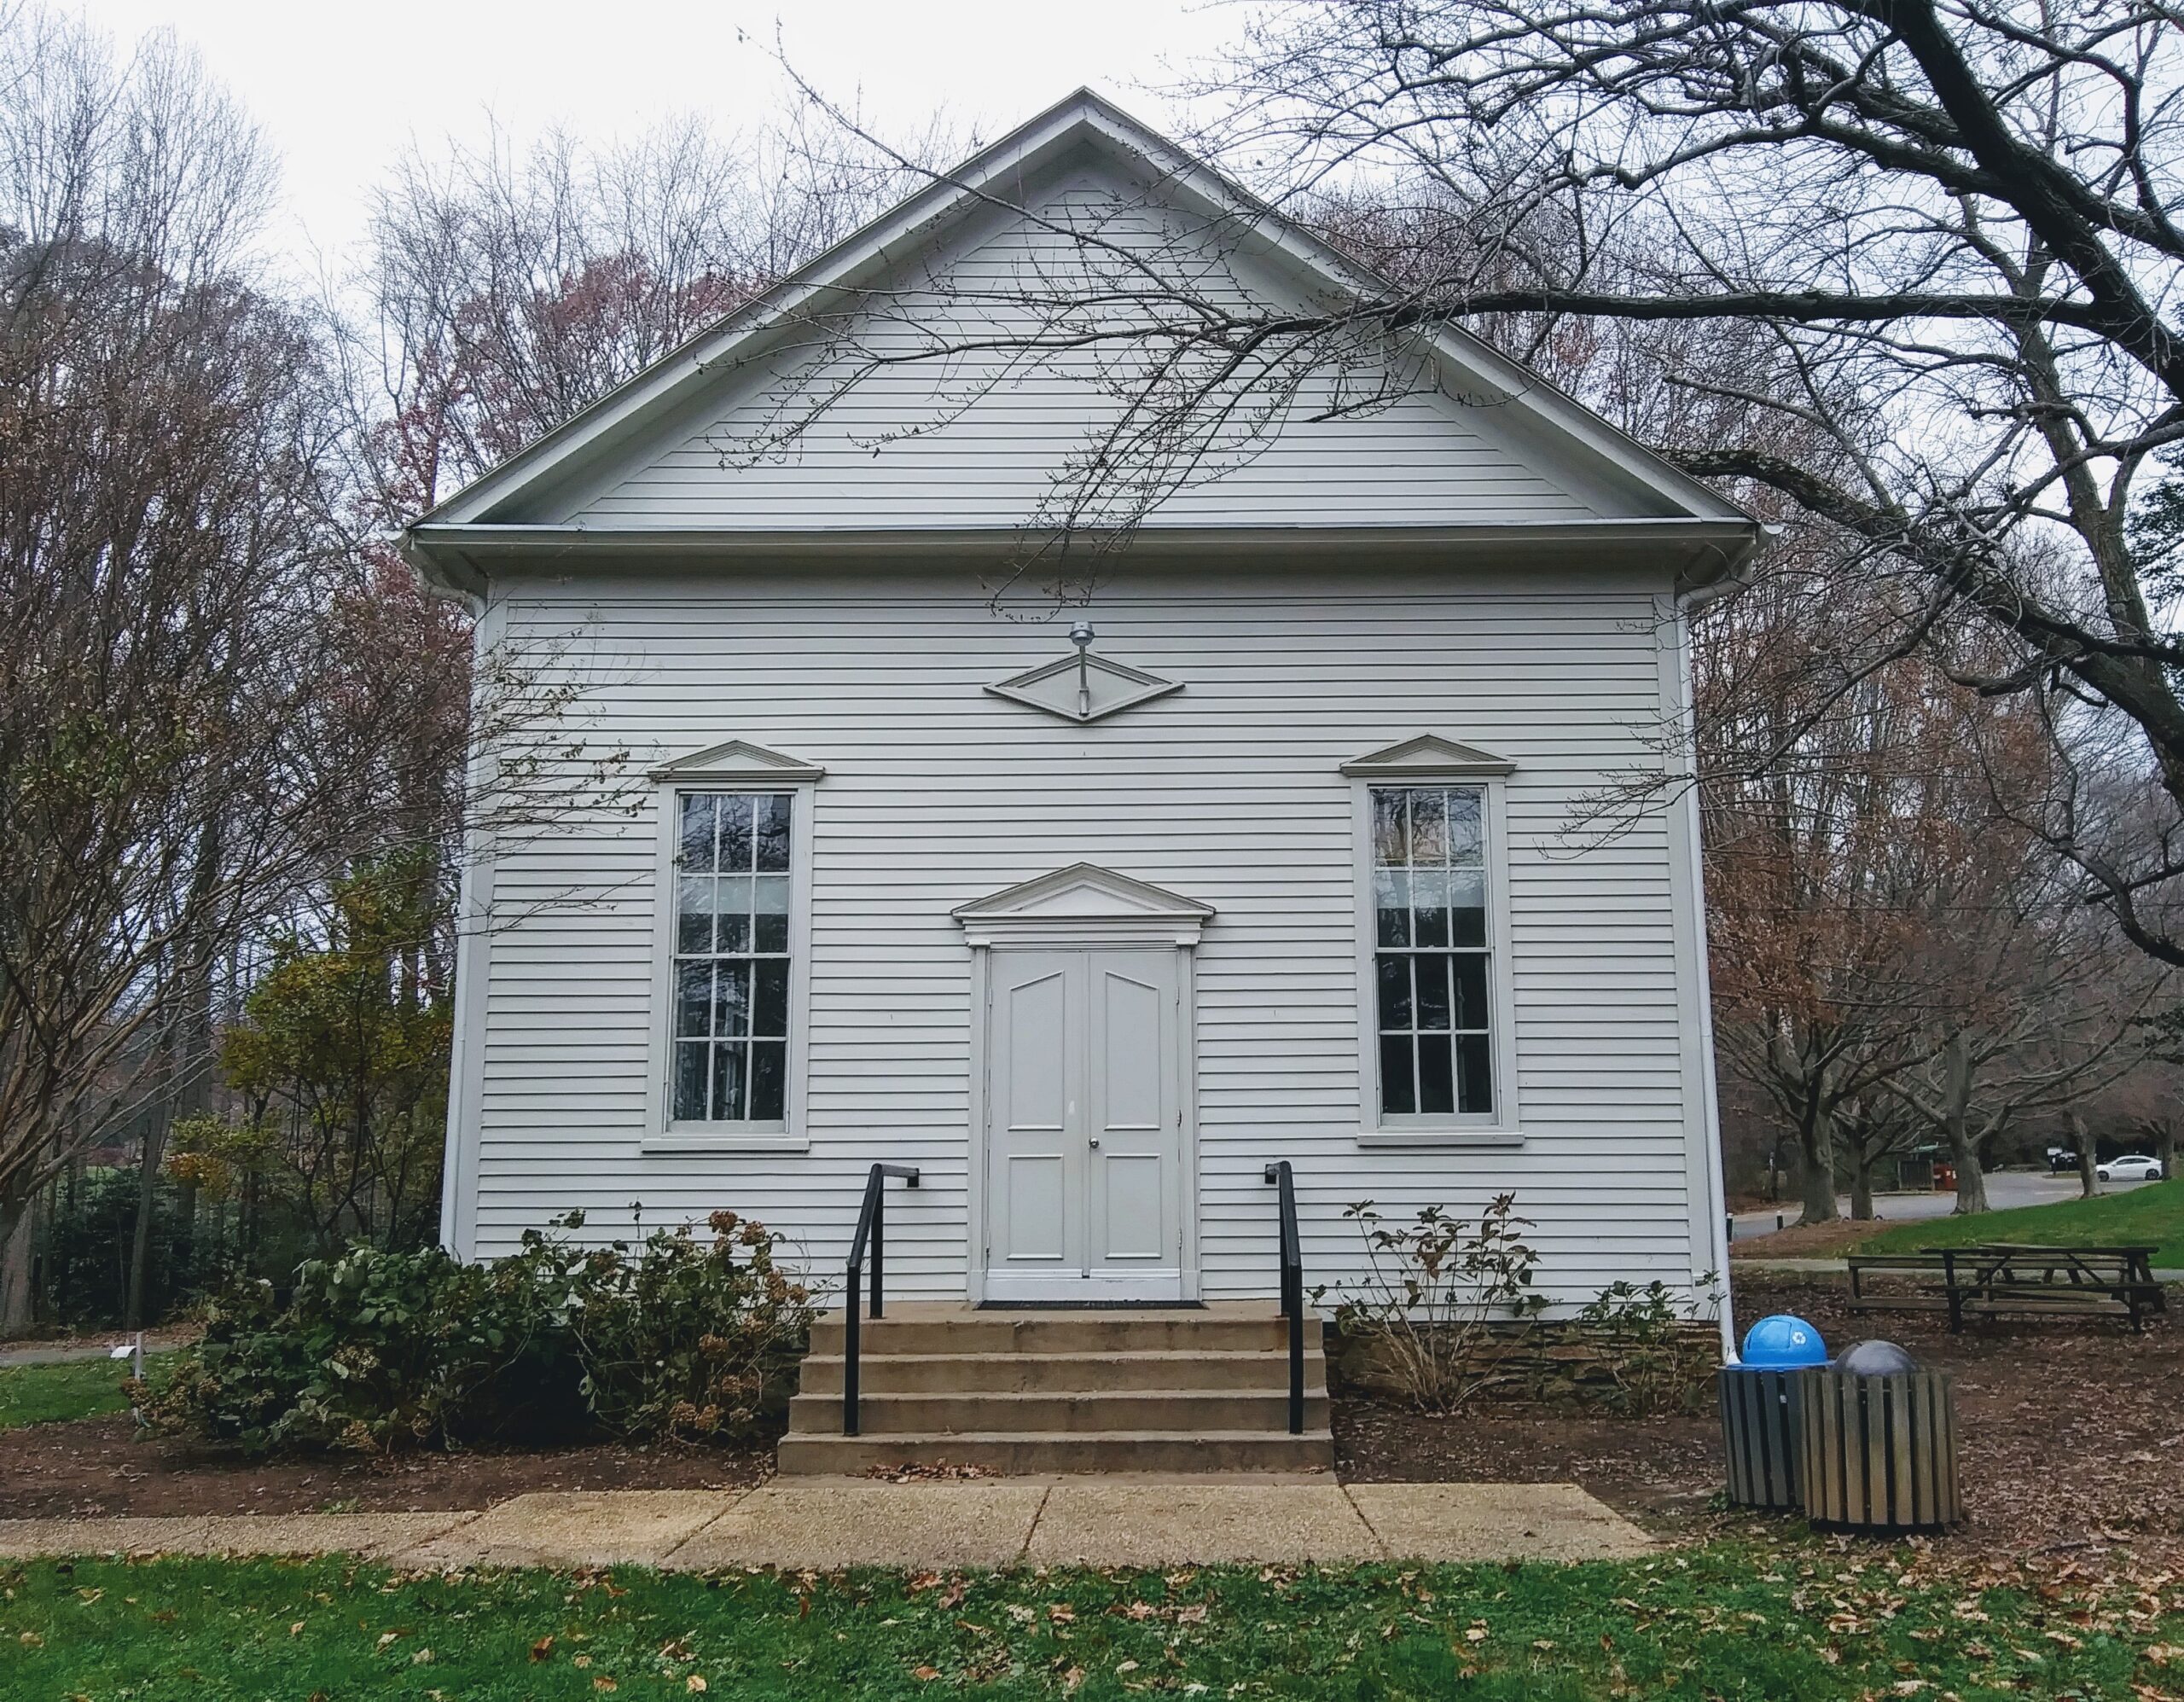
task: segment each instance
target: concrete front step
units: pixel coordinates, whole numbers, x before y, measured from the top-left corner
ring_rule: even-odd
[[[1091,1391],[1121,1390],[1205,1390],[1287,1391],[1288,1370],[1286,1350],[1212,1351],[1189,1349],[1079,1353],[996,1352],[944,1354],[861,1352],[861,1385],[865,1393]],[[844,1363],[840,1354],[812,1354],[803,1360],[800,1386],[805,1393],[840,1396]],[[1316,1351],[1308,1356],[1308,1367],[1317,1367]]]
[[[779,1444],[776,1466],[782,1475],[857,1475],[903,1467],[968,1467],[1002,1474],[1287,1473],[1333,1470],[1332,1437],[1325,1428],[1296,1436],[1277,1432],[1183,1432],[1142,1431],[1034,1435],[984,1433],[843,1436],[790,1433]]]
[[[990,1311],[960,1307],[920,1306],[912,1302],[878,1320],[862,1320],[860,1355],[960,1355],[1014,1352],[1051,1354],[1196,1351],[1287,1352],[1288,1324],[1271,1307],[1246,1306],[1152,1311],[1130,1310]],[[810,1351],[816,1355],[838,1357],[843,1351],[843,1319],[837,1310],[822,1316],[813,1327]],[[1321,1348],[1321,1325],[1317,1319],[1305,1321],[1306,1351]]]
[[[1283,1432],[1287,1429],[1287,1388],[1281,1393],[1211,1390],[1128,1390],[1094,1392],[980,1392],[863,1393],[859,1403],[860,1426],[866,1436],[969,1433],[1032,1436],[1067,1433]],[[841,1397],[800,1392],[791,1403],[791,1435],[840,1433],[842,1417]],[[1330,1421],[1326,1391],[1307,1385],[1304,1419],[1309,1428],[1325,1429]]]
[[[880,1468],[966,1466],[999,1474],[1298,1473],[1330,1470],[1333,1458],[1321,1325],[1310,1319],[1305,1327],[1305,1433],[1287,1433],[1288,1325],[1271,1304],[1225,1303],[1192,1308],[982,1310],[955,1303],[910,1302],[862,1325],[859,1437],[842,1436],[843,1315],[837,1310],[817,1322],[776,1464],[781,1474],[857,1474]]]

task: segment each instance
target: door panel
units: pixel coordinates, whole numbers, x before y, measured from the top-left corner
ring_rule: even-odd
[[[1007,1220],[1008,1230],[1007,1257],[1012,1260],[1060,1264],[1066,1253],[1065,1158],[1060,1152],[1042,1155],[1011,1154],[1008,1159]]]
[[[1175,951],[1151,950],[996,950],[992,951],[988,983],[985,1298],[998,1299],[1179,1298],[1182,1295],[1181,975]]]
[[[1103,1262],[1133,1263],[1157,1263],[1164,1251],[1163,1162],[1159,1156],[1105,1155],[1098,1163],[1102,1188],[1101,1207],[1104,1232],[1100,1254]]]
[[[1161,1031],[1174,996],[1132,973],[1136,966],[1117,966],[1104,958],[1094,958],[1091,967],[1099,985],[1101,1032],[1095,1037],[1095,1054],[1103,1089],[1103,1126],[1107,1130],[1158,1129],[1166,1098],[1156,1065],[1162,1060]]]
[[[1158,1269],[1181,1268],[1181,1138],[1176,1062],[1179,1033],[1177,959],[1173,951],[1112,951],[1086,953],[1086,972],[1092,985],[1088,1040],[1093,1092],[1087,1153],[1094,1174],[1088,1200],[1087,1265],[1097,1275],[1139,1276]]]
[[[1009,987],[1008,1026],[1014,1043],[1009,1048],[1005,1120],[1011,1130],[1062,1130],[1067,1122],[1067,1088],[1060,1064],[1064,1055],[1068,1016],[1068,976],[1058,970]]]
[[[1082,967],[1075,953],[996,953],[991,1006],[988,1158],[989,1259],[996,1267],[1033,1269],[1044,1276],[1082,1266],[1082,1230],[1070,1205],[1081,1188],[1083,1144],[1080,1127],[1082,1049],[1072,1039],[1082,1028]]]

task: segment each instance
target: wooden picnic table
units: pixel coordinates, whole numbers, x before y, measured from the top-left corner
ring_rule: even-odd
[[[1952,1332],[1960,1332],[1966,1313],[2125,1316],[2135,1329],[2142,1329],[2145,1316],[2165,1310],[2165,1296],[2152,1275],[2152,1245],[2067,1246],[1995,1243],[1920,1253],[1854,1255],[1849,1258],[1852,1310],[1946,1310]],[[1940,1286],[1875,1292],[1865,1286],[1867,1276],[1938,1277]]]

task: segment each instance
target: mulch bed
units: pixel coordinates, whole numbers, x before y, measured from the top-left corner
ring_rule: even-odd
[[[1967,1560],[2100,1560],[2114,1548],[2134,1549],[2143,1564],[2184,1565],[2184,1321],[2173,1312],[2136,1337],[2122,1325],[2086,1321],[1979,1321],[1953,1339],[1942,1319],[1914,1315],[1853,1317],[1841,1277],[1752,1271],[1737,1280],[1738,1317],[1787,1310],[1811,1319],[1836,1349],[1862,1337],[1887,1335],[1956,1377],[1968,1525],[1933,1546]],[[125,1416],[0,1432],[0,1517],[307,1512],[334,1507],[388,1511],[479,1507],[531,1490],[731,1487],[757,1481],[771,1469],[771,1449],[635,1448],[604,1444],[542,1449],[485,1449],[382,1461],[347,1455],[257,1461],[173,1439],[141,1439]],[[1339,1473],[1347,1481],[1574,1481],[1663,1535],[1698,1536],[1749,1519],[1713,1507],[1722,1480],[1718,1429],[1711,1409],[1640,1420],[1490,1402],[1441,1419],[1339,1393],[1333,1411]]]
[[[1737,1316],[1746,1322],[1769,1311],[1794,1311],[1818,1325],[1833,1349],[1873,1335],[1899,1341],[1928,1364],[1955,1373],[1966,1525],[1934,1545],[1962,1558],[2101,1558],[2112,1548],[2129,1548],[2145,1562],[2184,1565],[2184,1334],[2175,1308],[2135,1336],[2123,1324],[2081,1320],[1978,1320],[1953,1338],[1943,1319],[1915,1314],[1852,1316],[1843,1278],[1753,1273],[1737,1280]],[[1731,1519],[1711,1507],[1722,1478],[1718,1426],[1712,1411],[1626,1420],[1518,1406],[1484,1404],[1451,1418],[1425,1417],[1368,1401],[1338,1400],[1334,1421],[1339,1473],[1349,1481],[1380,1482],[1461,1478],[1573,1481],[1660,1533],[1699,1536]]]
[[[139,1438],[133,1419],[116,1416],[0,1432],[0,1518],[307,1513],[324,1510],[427,1511],[479,1507],[531,1491],[725,1488],[753,1483],[771,1471],[771,1445],[740,1449],[593,1445],[539,1449],[484,1448],[451,1454],[422,1453],[386,1461],[342,1454],[302,1459],[253,1460],[178,1439]]]

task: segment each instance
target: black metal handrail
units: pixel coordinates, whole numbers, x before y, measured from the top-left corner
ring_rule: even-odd
[[[1277,1186],[1280,1233],[1281,1309],[1288,1322],[1289,1389],[1288,1397],[1288,1430],[1291,1434],[1302,1434],[1304,1428],[1304,1324],[1301,1240],[1298,1223],[1293,1170],[1289,1160],[1267,1165],[1264,1172],[1264,1182]]]
[[[900,1179],[913,1189],[920,1185],[920,1173],[915,1166],[874,1164],[871,1166],[846,1265],[844,1351],[844,1436],[859,1434],[860,1326],[858,1298],[868,1244],[871,1252],[870,1316],[876,1320],[884,1316],[884,1182],[890,1177]]]

